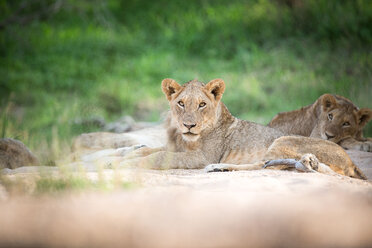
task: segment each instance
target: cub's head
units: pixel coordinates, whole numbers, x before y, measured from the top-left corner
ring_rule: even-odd
[[[174,79],[164,79],[162,82],[162,89],[169,102],[171,110],[171,117],[172,123],[182,135],[183,139],[186,141],[196,141],[204,130],[209,130],[214,127],[218,119],[220,109],[219,106],[220,100],[225,89],[225,82],[221,79],[214,79],[205,85],[202,83],[195,80],[189,82],[182,85],[179,85]]]
[[[319,98],[321,106],[321,113],[320,113],[317,125],[317,135],[311,135],[314,137],[320,135],[319,139],[320,138],[332,141],[337,143],[346,138],[352,137],[355,138],[356,134],[361,131],[367,123],[371,120],[372,116],[372,110],[366,108],[360,109],[354,105],[351,101],[343,97],[335,95],[328,94],[324,94]]]

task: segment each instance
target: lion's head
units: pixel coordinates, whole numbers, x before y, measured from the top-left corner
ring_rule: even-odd
[[[372,117],[372,110],[366,108],[360,109],[354,105],[351,101],[343,97],[335,95],[327,94],[323,94],[319,99],[321,105],[320,112],[317,122],[317,124],[315,128],[310,136],[332,141],[337,143],[344,139],[352,137],[354,138],[358,132],[360,132],[369,121]]]
[[[174,79],[164,79],[162,82],[162,89],[168,100],[170,105],[172,123],[182,135],[182,138],[186,141],[196,141],[200,137],[202,132],[213,128],[217,121],[220,113],[218,106],[223,93],[225,89],[225,82],[221,79],[215,79],[211,81],[206,85],[196,80],[191,81],[180,86]]]

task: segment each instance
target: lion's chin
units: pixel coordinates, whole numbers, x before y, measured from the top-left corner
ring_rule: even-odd
[[[334,137],[331,137],[325,133],[322,133],[321,136],[322,139],[327,140],[332,142],[337,143],[341,141],[338,137],[332,136]]]
[[[194,134],[189,132],[187,133],[183,133],[182,136],[183,139],[188,142],[193,142],[197,141],[200,136],[199,134]]]

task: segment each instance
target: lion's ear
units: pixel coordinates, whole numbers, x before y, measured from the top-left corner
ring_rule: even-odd
[[[170,100],[171,102],[172,96],[173,94],[177,92],[182,88],[175,80],[168,78],[167,78],[162,81],[162,90],[166,96],[169,102]]]
[[[367,108],[363,108],[358,111],[358,123],[360,127],[364,127],[372,118],[372,110]]]
[[[321,100],[324,112],[325,111],[326,111],[330,109],[332,109],[337,106],[337,102],[334,96],[330,94],[325,94],[321,96]]]
[[[205,87],[206,90],[213,95],[216,101],[219,101],[221,98],[224,92],[225,88],[225,84],[223,80],[221,79],[213,79],[215,80],[211,80]]]

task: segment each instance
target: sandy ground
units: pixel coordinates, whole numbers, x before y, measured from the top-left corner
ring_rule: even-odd
[[[352,160],[364,173],[367,177],[370,182],[372,179],[372,153],[370,152],[364,152],[358,151],[348,150],[346,151]]]
[[[0,247],[204,247],[347,247],[372,247],[372,185],[370,181],[364,181],[341,176],[330,176],[317,173],[302,173],[270,170],[211,173],[206,173],[202,170],[175,170],[161,171],[130,169],[124,169],[119,171],[105,170],[100,174],[108,179],[118,175],[123,181],[133,183],[136,187],[107,192],[91,192],[69,193],[57,196],[18,196],[6,197],[0,200]],[[372,154],[352,152],[351,156],[369,176]],[[35,168],[21,169],[8,174],[8,177],[24,176],[29,177],[35,174]],[[100,175],[96,172],[87,172],[87,176],[92,180],[96,180]]]

